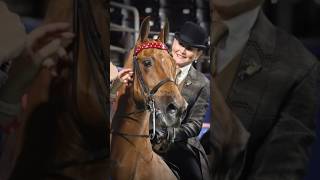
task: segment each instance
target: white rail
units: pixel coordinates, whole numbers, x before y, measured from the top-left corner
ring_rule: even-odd
[[[138,37],[139,33],[138,35],[140,23],[139,18],[139,13],[137,9],[136,7],[135,9],[135,7],[122,4],[112,1],[110,3],[111,7],[112,6],[124,9],[130,11],[132,11],[134,16],[134,28],[133,28],[135,33],[134,34],[134,40],[136,41]],[[128,29],[130,29],[129,27]]]

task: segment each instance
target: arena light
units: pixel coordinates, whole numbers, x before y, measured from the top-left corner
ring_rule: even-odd
[[[149,22],[150,26],[154,26],[154,21],[151,21]]]
[[[150,7],[146,7],[145,9],[145,13],[149,13],[148,14],[152,13],[153,9]]]
[[[190,14],[190,9],[183,9],[182,12],[184,14]]]

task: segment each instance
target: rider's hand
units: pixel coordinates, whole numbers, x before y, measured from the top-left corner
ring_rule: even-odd
[[[168,134],[167,128],[157,128],[155,132],[155,135],[153,139],[151,139],[151,142],[155,144],[158,144],[163,143],[161,142],[167,140]]]

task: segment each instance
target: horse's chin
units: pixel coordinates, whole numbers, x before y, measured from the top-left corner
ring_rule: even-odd
[[[181,124],[186,115],[186,111],[182,111],[184,112],[172,113],[166,113],[164,116],[161,120],[163,122],[162,125],[162,126],[169,127],[179,127]]]

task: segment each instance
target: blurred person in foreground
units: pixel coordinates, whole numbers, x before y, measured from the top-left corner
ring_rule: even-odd
[[[309,156],[309,149],[315,137],[315,118],[317,107],[317,95],[319,91],[319,62],[297,39],[276,27],[268,20],[261,9],[264,0],[210,0],[211,14],[211,83],[211,90],[212,118],[210,131],[202,140],[210,160],[213,179],[236,180],[300,180],[304,177]]]
[[[59,60],[68,61],[67,53],[65,48],[71,44],[74,35],[71,31],[71,26],[67,23],[62,22],[49,24],[38,27],[29,34],[26,34],[24,27],[20,20],[19,16],[9,11],[5,3],[0,2],[0,24],[2,25],[0,29],[0,176],[3,180],[8,178],[14,165],[16,150],[17,146],[16,142],[17,132],[20,124],[18,116],[23,110],[26,103],[26,93],[33,80],[41,69],[45,68],[50,71],[52,77],[57,75],[55,67]]]

